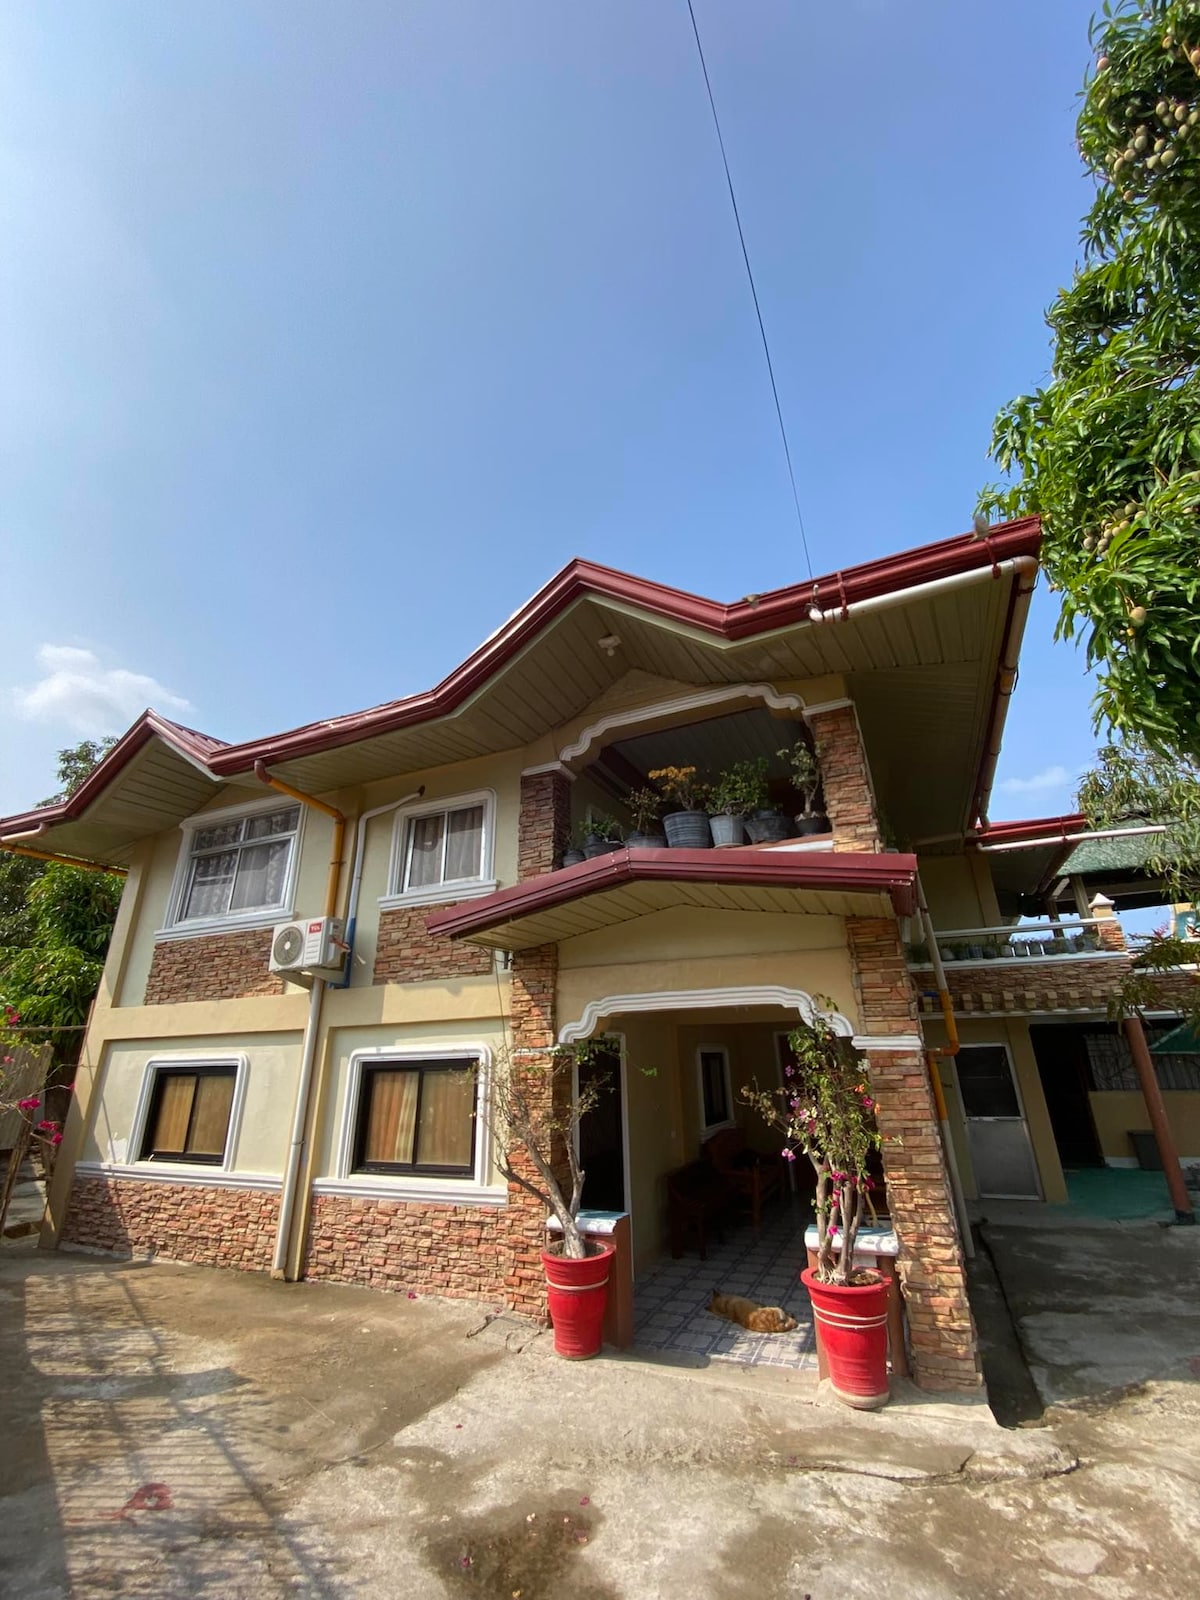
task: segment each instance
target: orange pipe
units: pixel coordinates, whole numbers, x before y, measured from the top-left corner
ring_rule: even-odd
[[[128,868],[108,866],[78,858],[70,857],[14,843],[0,839],[0,848],[21,855],[82,870],[107,873],[126,877]]]
[[[1132,1056],[1163,1167],[1169,1193],[1177,1223],[1195,1224],[1193,1206],[1184,1180],[1177,1150],[1141,1017],[1133,1014],[1122,1019],[1122,1029]]]

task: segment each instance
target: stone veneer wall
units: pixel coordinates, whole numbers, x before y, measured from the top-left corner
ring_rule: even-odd
[[[284,993],[284,979],[269,970],[272,930],[264,928],[159,942],[154,950],[143,1003],[147,1005],[172,1004]]]
[[[306,1256],[306,1277],[351,1282],[392,1290],[413,1288],[453,1297],[499,1300],[520,1313],[541,1318],[545,1313],[545,1286],[539,1255],[545,1241],[545,1208],[517,1183],[511,1183],[504,1206],[411,1202],[403,1199],[318,1195],[313,1198]],[[511,977],[511,1048],[524,1071],[538,1071],[538,1053],[554,1044],[558,951],[552,945],[514,953]],[[564,839],[570,791],[564,774],[550,773],[523,779],[518,867],[522,879],[552,870]],[[413,959],[449,962],[483,956],[485,970],[491,970],[490,952],[425,937],[424,945],[415,937]]]
[[[432,909],[427,905],[384,910],[380,918],[373,979],[374,984],[448,980],[468,976],[485,976],[493,972],[493,956],[488,948],[431,936],[426,925]]]
[[[882,847],[871,780],[854,707],[846,704],[808,718],[821,768],[823,796],[837,851],[878,852]]]
[[[1013,1013],[1022,1014],[1105,1010],[1110,996],[1128,973],[1130,963],[1103,958],[1091,959],[1080,957],[1041,963],[1021,958],[1003,958],[987,964],[962,967],[955,963],[945,964],[947,985],[955,1012],[965,1014]],[[913,973],[923,1012],[941,1015],[935,981],[931,969]]]
[[[966,1291],[964,1268],[934,1099],[923,1051],[868,1050],[867,1055],[880,1132],[889,1206],[901,1247],[898,1269],[907,1305],[913,1373],[918,1384],[929,1389],[976,1389],[981,1381],[975,1331]],[[889,918],[850,918],[845,923],[866,1034],[900,1035],[918,1032],[915,990],[906,964],[897,924]]]
[[[156,1255],[202,1265],[270,1270],[279,1210],[278,1191],[130,1179],[80,1174],[74,1180],[61,1242],[109,1251],[119,1255]]]

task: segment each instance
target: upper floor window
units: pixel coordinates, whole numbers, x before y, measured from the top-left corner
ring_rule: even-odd
[[[488,791],[402,812],[398,817],[389,894],[384,901],[427,902],[456,899],[493,890],[493,827],[495,797]]]
[[[263,922],[290,912],[301,812],[300,805],[285,805],[237,813],[223,812],[195,819],[186,827],[170,923],[181,928],[217,923]]]

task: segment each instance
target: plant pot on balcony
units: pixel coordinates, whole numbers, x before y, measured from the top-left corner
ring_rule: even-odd
[[[745,836],[743,815],[723,813],[709,817],[714,847],[732,846],[743,844]]]
[[[780,812],[772,810],[759,810],[745,820],[746,830],[752,843],[784,841],[791,836],[791,824]]]
[[[817,1337],[826,1360],[831,1385],[838,1398],[855,1409],[878,1409],[890,1399],[887,1366],[888,1335],[887,1320],[890,1280],[876,1276],[876,1281],[858,1285],[839,1285],[817,1282],[814,1270],[808,1267],[799,1274],[812,1302]]]
[[[673,848],[685,848],[704,849],[712,847],[712,837],[708,815],[705,811],[687,810],[667,814],[663,820],[668,845]]]
[[[584,839],[583,854],[585,858],[590,860],[622,848],[622,842],[618,840],[612,840],[596,834],[590,834]]]
[[[666,836],[661,833],[630,832],[625,839],[626,848],[655,849],[662,849],[667,847],[668,842]]]
[[[562,866],[567,867],[579,864],[586,859],[583,849],[573,848],[565,851],[562,857]]]
[[[801,813],[794,818],[796,833],[803,837],[826,834],[831,831],[830,820],[826,814],[815,813]]]
[[[549,1314],[553,1325],[555,1353],[568,1359],[587,1359],[599,1354],[602,1341],[602,1328],[607,1299],[610,1269],[616,1250],[610,1241],[591,1240],[589,1244],[590,1253],[582,1259],[568,1258],[561,1254],[561,1248],[541,1251],[541,1258],[546,1276]]]

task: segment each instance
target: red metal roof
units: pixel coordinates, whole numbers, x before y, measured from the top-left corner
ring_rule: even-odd
[[[978,832],[978,842],[989,844],[1016,843],[1060,836],[1066,841],[1071,835],[1087,830],[1087,818],[1082,813],[1071,813],[1049,818],[990,822]]]
[[[0,835],[77,818],[151,737],[159,737],[218,779],[252,771],[257,761],[280,762],[315,754],[451,714],[573,603],[587,597],[620,602],[732,642],[804,621],[814,605],[835,619],[841,607],[903,591],[922,584],[992,567],[997,572],[1001,561],[1037,554],[1041,536],[1039,519],[1033,517],[995,526],[984,540],[965,535],[892,555],[727,605],[582,560],[575,559],[434,689],[369,709],[240,744],[228,744],[147,710],[67,802],[0,820]]]
[[[426,922],[430,932],[452,938],[467,937],[570,902],[639,882],[671,881],[889,895],[897,915],[913,915],[916,909],[916,857],[910,854],[765,851],[734,848],[716,851],[700,849],[622,849],[432,913]]]

